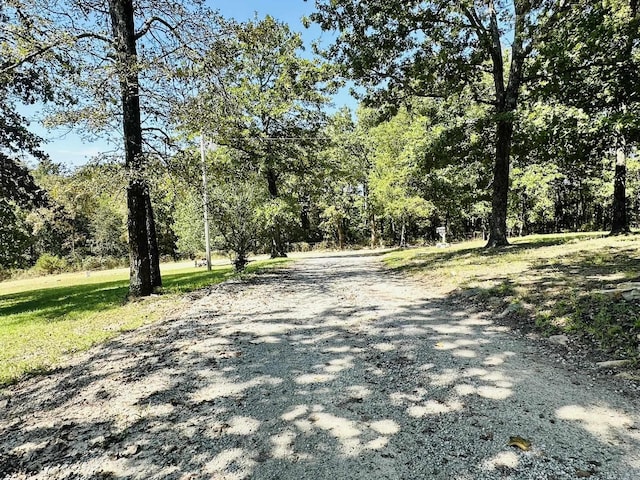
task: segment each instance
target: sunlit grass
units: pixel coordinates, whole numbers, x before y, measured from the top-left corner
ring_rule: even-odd
[[[458,244],[445,249],[430,248],[406,250],[386,255],[385,261],[389,267],[409,272],[438,287],[443,294],[462,295],[498,313],[508,310],[509,315],[516,317],[523,323],[531,323],[545,333],[573,332],[587,335],[598,342],[603,349],[625,356],[638,356],[638,335],[640,331],[640,306],[637,302],[624,300],[618,295],[603,295],[601,291],[615,289],[617,284],[640,279],[640,235],[608,237],[602,232],[586,234],[541,235],[512,239],[510,246],[498,249],[484,249],[484,242],[477,241]]]
[[[234,275],[231,265],[214,266],[210,272],[202,268],[196,268],[187,263],[177,264],[166,264],[162,266],[163,280],[162,294],[139,300],[126,302],[128,287],[128,269],[84,273],[72,273],[0,283],[0,385],[13,382],[26,373],[45,371],[57,365],[66,354],[87,349],[92,345],[113,337],[119,332],[134,329],[144,324],[159,320],[184,305],[181,294],[221,282]],[[267,268],[285,264],[288,260],[276,259],[249,263],[247,274],[255,273]]]

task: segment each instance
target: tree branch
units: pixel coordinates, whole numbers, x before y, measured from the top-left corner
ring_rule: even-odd
[[[14,70],[26,63],[30,62],[36,58],[61,45],[65,40],[60,40],[47,45],[44,45],[20,59],[11,64],[4,64],[0,69],[0,73],[4,74]],[[111,44],[112,40],[99,34],[88,32],[87,32],[74,36],[73,41],[77,42],[82,39],[87,38],[93,38]]]
[[[160,17],[154,16],[146,21],[141,28],[135,35],[135,40],[138,40],[148,33],[154,23],[160,23],[166,26],[169,30],[173,32],[175,31],[175,27]]]

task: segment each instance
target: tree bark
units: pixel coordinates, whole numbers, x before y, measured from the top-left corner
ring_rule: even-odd
[[[125,166],[129,178],[127,192],[129,250],[130,258],[130,278],[129,295],[134,297],[151,295],[153,289],[151,274],[148,231],[147,226],[147,190],[143,174],[142,137],[138,77],[136,64],[137,58],[133,4],[132,0],[109,0],[109,6],[121,95],[123,118],[123,128],[125,152]]]
[[[524,62],[527,55],[523,47],[524,38],[526,5],[514,2],[515,9],[514,38],[512,45],[511,58],[508,81],[505,86],[504,72],[505,72],[499,24],[493,0],[489,0],[490,14],[490,24],[489,33],[491,40],[490,50],[493,66],[493,77],[496,94],[496,112],[497,116],[496,139],[496,156],[494,166],[492,205],[489,236],[487,247],[496,247],[508,245],[506,224],[508,208],[509,174],[509,165],[513,135],[513,116],[517,108],[520,89],[522,83]]]
[[[162,282],[160,268],[160,262],[159,249],[157,240],[156,227],[152,206],[151,199],[148,191],[147,190],[145,203],[146,225],[149,247],[150,269],[150,273],[152,288],[158,288],[162,286]]]
[[[271,258],[282,258],[287,257],[286,251],[282,237],[281,228],[277,218],[271,230]],[[278,198],[277,175],[270,167],[266,172],[269,193],[272,199]]]
[[[506,223],[507,217],[509,182],[509,163],[513,130],[513,122],[510,120],[499,120],[496,132],[496,156],[494,165],[493,178],[492,211],[490,222],[490,229],[487,247],[496,247],[508,245],[507,234],[507,227]]]
[[[630,232],[627,213],[626,190],[626,153],[623,145],[616,150],[616,161],[614,179],[614,189],[612,215],[612,226],[610,235],[614,235],[625,234]]]
[[[370,241],[371,249],[377,248],[379,243],[377,234],[377,230],[376,219],[374,214],[371,214],[369,221],[370,233]]]
[[[346,239],[343,222],[344,221],[341,217],[336,223],[338,238],[338,245],[340,250],[343,250],[345,247]]]

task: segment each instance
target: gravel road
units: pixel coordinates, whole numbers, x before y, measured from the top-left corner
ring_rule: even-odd
[[[243,282],[228,282],[214,288],[174,318],[128,333],[75,358],[54,373],[20,382],[0,398],[0,479],[76,479],[80,478],[147,479],[470,479],[640,479],[640,402],[636,395],[578,369],[568,369],[548,356],[543,346],[493,323],[487,314],[473,312],[405,276],[385,271],[376,255],[366,253],[305,258],[290,267]],[[528,451],[507,444],[515,435],[531,443]]]

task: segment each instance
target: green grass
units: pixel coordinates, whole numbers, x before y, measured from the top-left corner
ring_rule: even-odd
[[[625,300],[618,295],[601,294],[603,290],[615,289],[617,284],[640,280],[640,235],[608,237],[602,232],[586,234],[541,235],[512,239],[512,245],[499,249],[484,249],[484,242],[470,242],[458,244],[446,249],[427,248],[394,252],[384,258],[390,268],[409,272],[440,288],[443,293],[464,296],[499,313],[508,308],[511,319],[536,328],[546,334],[567,333],[583,335],[595,341],[601,349],[613,355],[638,358],[638,336],[640,332],[640,303]]]
[[[119,332],[134,329],[144,324],[159,320],[182,305],[181,295],[225,280],[234,275],[231,266],[215,266],[209,271],[180,264],[167,264],[162,266],[163,280],[162,294],[143,299],[126,302],[128,287],[128,269],[122,269],[98,272],[65,274],[0,283],[0,385],[14,382],[26,374],[46,371],[56,366],[69,353],[84,350],[97,343],[113,337]],[[246,274],[251,274],[286,263],[286,259],[250,262]]]

